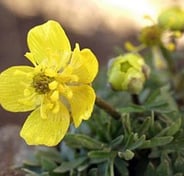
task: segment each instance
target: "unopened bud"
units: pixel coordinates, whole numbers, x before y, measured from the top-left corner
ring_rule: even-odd
[[[167,9],[160,14],[158,18],[158,22],[161,27],[167,29],[173,30],[177,30],[181,31],[184,30],[184,10],[179,7],[175,6],[173,7],[172,7],[168,9]]]
[[[149,76],[150,70],[148,66],[145,64],[144,60],[140,55],[130,53],[132,54],[127,54],[119,56],[111,61],[111,65],[109,66],[108,75],[108,81],[110,84],[113,90],[124,91],[128,91],[132,93],[137,94],[142,90],[145,81]]]
[[[160,27],[156,25],[151,25],[153,26],[148,26],[143,28],[140,33],[139,38],[140,42],[141,42],[146,45],[148,46],[152,46],[159,45],[161,43],[162,29]]]
[[[118,155],[119,157],[124,159],[128,161],[129,160],[130,160],[135,156],[134,152],[130,151],[132,150],[127,149],[126,151],[122,152],[118,152]]]

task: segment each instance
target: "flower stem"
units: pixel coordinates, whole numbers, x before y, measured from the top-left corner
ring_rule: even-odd
[[[95,103],[98,107],[102,109],[107,113],[113,117],[114,119],[119,120],[121,118],[121,114],[112,106],[105,101],[101,98],[97,96],[96,99]]]

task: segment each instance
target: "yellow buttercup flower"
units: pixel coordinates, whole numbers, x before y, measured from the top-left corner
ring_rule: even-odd
[[[43,24],[35,27],[29,31],[27,39],[28,45],[30,51],[24,55],[33,63],[34,67],[26,66],[13,66],[2,72],[0,76],[0,103],[6,110],[14,112],[21,112],[34,110],[28,117],[23,126],[20,133],[21,137],[23,137],[28,144],[33,145],[37,145],[41,144],[49,146],[57,145],[65,135],[69,127],[70,123],[74,123],[75,127],[77,127],[81,124],[82,120],[87,120],[90,116],[92,112],[96,96],[91,84],[95,77],[98,71],[98,63],[96,58],[90,49],[80,49],[78,44],[76,44],[74,51],[71,51],[70,43],[62,27],[55,21],[51,20]]]

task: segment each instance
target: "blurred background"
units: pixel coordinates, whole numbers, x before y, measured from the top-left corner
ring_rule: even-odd
[[[101,67],[106,66],[108,59],[116,55],[116,48],[123,48],[123,43],[128,40],[135,43],[137,39],[136,39],[139,29],[149,23],[149,21],[144,19],[144,15],[149,15],[154,20],[162,10],[171,5],[176,4],[182,6],[184,5],[183,0],[166,0],[162,1],[158,0],[84,0],[0,0],[0,72],[7,68],[14,65],[30,65],[30,63],[25,59],[24,54],[28,50],[26,42],[27,32],[34,26],[45,22],[50,19],[56,20],[62,24],[71,42],[72,48],[77,41],[83,49],[84,47],[91,48],[99,60]],[[27,114],[19,113],[10,113],[0,108],[0,127],[9,124],[16,124],[21,125],[26,118]]]

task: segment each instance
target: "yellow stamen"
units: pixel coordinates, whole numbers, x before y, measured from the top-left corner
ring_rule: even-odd
[[[56,81],[51,81],[53,82],[49,83],[49,89],[52,90],[56,89],[58,85],[58,82]]]
[[[65,85],[60,85],[59,88],[59,92],[63,95],[69,99],[71,99],[73,95],[73,93],[70,88]]]

